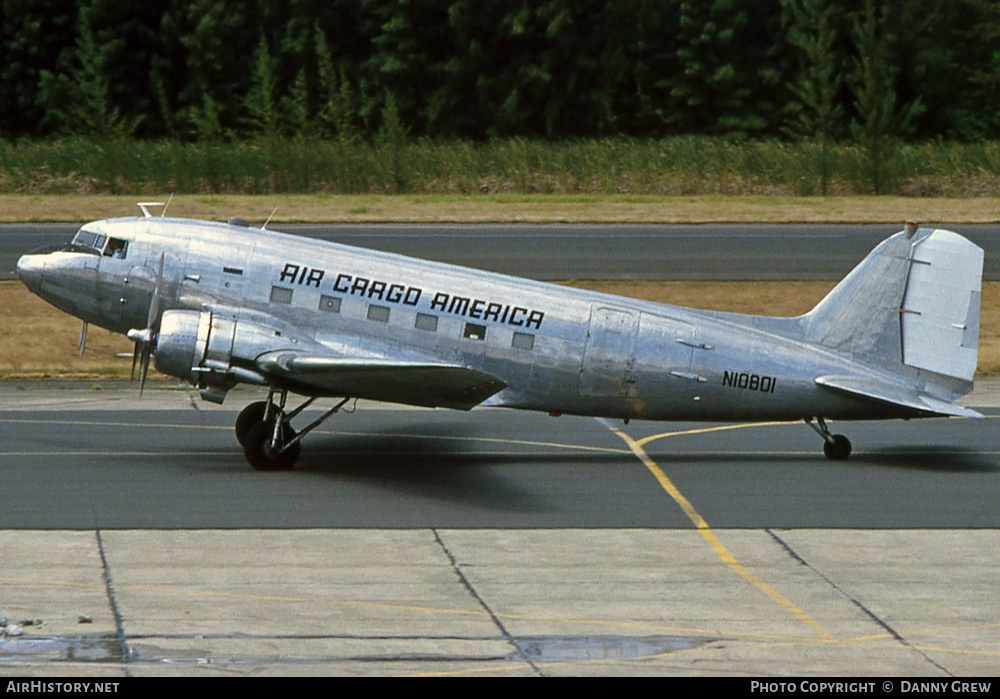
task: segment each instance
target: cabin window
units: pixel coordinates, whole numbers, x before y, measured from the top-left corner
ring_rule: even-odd
[[[422,313],[417,313],[415,321],[415,328],[418,329],[431,332],[436,332],[438,325],[438,317],[434,315]]]
[[[472,323],[465,323],[464,337],[470,339],[481,341],[485,340],[486,326]]]
[[[535,335],[527,333],[515,332],[513,334],[511,345],[513,348],[525,350],[533,350]]]
[[[389,321],[390,311],[389,307],[374,305],[369,305],[367,315],[369,320],[387,323]]]
[[[319,310],[334,313],[339,313],[341,310],[341,304],[342,300],[340,298],[323,295],[320,297]]]
[[[103,252],[103,256],[118,259],[125,259],[127,253],[128,241],[121,239],[113,238],[109,238]]]
[[[270,297],[271,302],[289,304],[292,302],[293,290],[286,288],[276,286],[272,286]]]

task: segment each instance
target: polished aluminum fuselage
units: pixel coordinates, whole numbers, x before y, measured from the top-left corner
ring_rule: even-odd
[[[125,259],[71,251],[24,257],[18,268],[26,284],[56,306],[91,323],[119,332],[145,326],[161,254],[165,261],[160,295],[162,310],[238,309],[258,319],[271,319],[278,336],[292,335],[337,357],[442,363],[472,368],[501,380],[506,386],[484,404],[559,413],[664,420],[742,420],[906,417],[915,412],[824,389],[815,380],[824,375],[886,374],[885,367],[859,365],[856,357],[803,339],[801,319],[777,319],[708,312],[608,295],[240,226],[155,217],[95,221],[84,229],[129,241]],[[273,350],[264,336],[249,354]],[[308,387],[293,385],[291,389],[308,393]]]

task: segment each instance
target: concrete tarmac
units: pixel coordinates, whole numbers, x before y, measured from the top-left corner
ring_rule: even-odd
[[[574,530],[310,530],[52,531],[0,531],[4,562],[0,588],[8,619],[41,619],[20,636],[0,638],[0,675],[110,678],[128,676],[403,675],[519,676],[610,675],[960,677],[994,675],[1000,655],[1000,604],[996,595],[998,538],[995,530],[726,530],[721,532],[642,529]],[[737,563],[726,563],[716,549],[724,549]]]
[[[1000,466],[989,439],[992,420],[885,423],[889,446],[860,449],[860,458],[832,467],[814,452],[783,452],[781,473],[768,460],[718,455],[715,462],[736,461],[720,478],[756,472],[778,499],[796,492],[787,474],[801,467],[829,494],[831,512],[846,505],[835,484],[846,481],[864,507],[868,491],[904,493],[872,527],[851,524],[860,518],[846,510],[836,526],[776,526],[768,514],[738,511],[763,497],[739,486],[712,491],[692,479],[713,463],[670,461],[670,454],[697,454],[689,442],[673,453],[661,441],[631,446],[605,425],[588,419],[562,426],[562,420],[543,422],[558,450],[571,440],[604,455],[578,461],[533,461],[545,450],[537,443],[519,465],[511,446],[499,446],[454,471],[524,466],[522,475],[473,479],[473,485],[495,492],[458,501],[448,480],[406,490],[404,499],[359,499],[359,508],[384,507],[388,520],[406,499],[422,503],[407,526],[247,527],[106,527],[34,527],[0,529],[0,613],[8,623],[0,639],[0,676],[113,678],[129,676],[394,675],[623,675],[963,677],[994,674],[1000,655],[1000,603],[994,591],[1000,568],[1000,539],[994,526],[967,526],[955,515],[949,528],[878,526],[910,495],[908,481],[963,484],[955,494],[939,494],[942,509],[957,513],[971,499],[975,511],[996,507],[989,489]],[[193,434],[182,426],[154,429],[172,435],[182,455],[137,464],[103,441],[102,414],[139,414],[133,391],[4,386],[0,393],[4,434],[5,510],[26,507],[14,494],[32,459],[55,493],[93,463],[110,463],[115,468],[86,487],[124,494],[142,486],[142,470],[168,476],[188,490],[148,489],[132,507],[186,513],[199,508],[228,509],[224,488],[204,499],[198,443],[228,429],[239,405],[258,396],[248,391],[223,410],[200,404],[189,391],[148,391],[140,410],[160,412],[165,426],[187,414],[217,410],[223,419]],[[241,463],[231,432],[214,458],[264,494],[246,507],[293,509],[309,497],[281,483],[307,483],[312,490],[335,484],[358,500],[357,472],[318,474],[314,466],[286,474],[256,474]],[[657,506],[670,519],[656,526],[584,526],[595,511],[628,506],[631,492],[636,510]],[[553,526],[525,526],[523,509],[499,501],[539,495],[543,485],[552,500],[578,500],[557,511]],[[441,513],[479,508],[520,525],[447,527]],[[728,455],[725,439],[739,428],[677,438],[699,439],[698,448]],[[908,424],[949,429],[908,450],[891,444],[909,438]],[[982,382],[968,404],[998,406],[996,382]],[[401,471],[375,467],[385,493],[394,494]],[[361,406],[384,429],[391,429],[396,412]],[[134,431],[150,452],[162,448],[138,422]],[[651,423],[631,424],[624,434],[649,437]],[[726,501],[735,522],[762,521],[760,526],[723,525]],[[54,458],[60,439],[79,456]],[[74,445],[89,423],[94,442]],[[432,413],[475,420],[481,413]],[[330,508],[348,508],[351,503],[330,497]],[[498,429],[513,444],[522,436]],[[865,424],[845,427],[867,436]],[[822,513],[822,499],[805,501]]]

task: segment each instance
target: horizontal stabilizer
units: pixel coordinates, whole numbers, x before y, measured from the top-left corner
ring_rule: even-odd
[[[309,388],[309,392],[429,407],[442,407],[469,410],[504,388],[506,384],[495,377],[471,368],[444,364],[398,361],[374,358],[334,358],[289,351],[265,353],[256,360],[261,373]]]
[[[911,409],[927,416],[950,416],[980,418],[985,417],[978,412],[920,392],[913,387],[871,377],[820,376],[815,380],[818,385],[880,402]]]

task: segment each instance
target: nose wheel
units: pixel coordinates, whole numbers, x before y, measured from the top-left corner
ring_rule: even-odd
[[[837,461],[848,459],[852,451],[852,446],[850,441],[846,436],[839,434],[832,434],[828,428],[823,418],[817,417],[814,424],[813,419],[806,419],[805,422],[819,434],[824,440],[824,453],[828,459]]]

